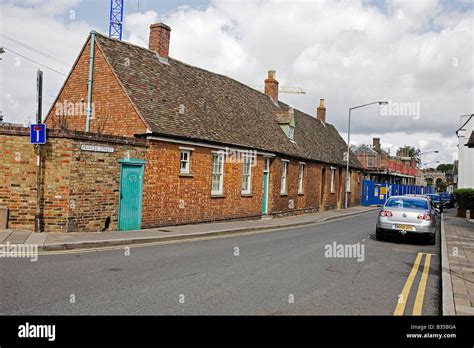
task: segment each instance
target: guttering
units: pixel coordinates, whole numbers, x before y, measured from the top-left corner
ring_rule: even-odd
[[[90,57],[89,71],[88,86],[88,102],[86,116],[86,132],[90,132],[90,122],[92,103],[92,85],[93,79],[94,61],[94,57],[95,37],[95,30],[91,31],[91,36]]]

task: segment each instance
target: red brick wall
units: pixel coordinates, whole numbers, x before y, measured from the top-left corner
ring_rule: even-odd
[[[253,217],[261,215],[261,202],[263,190],[263,158],[258,156],[256,166],[252,167],[252,194],[248,196],[241,195],[242,164],[225,162],[224,171],[223,197],[211,197],[212,152],[211,148],[192,146],[190,171],[192,176],[180,176],[180,151],[179,146],[190,146],[158,141],[152,141],[147,156],[147,164],[145,168],[142,223],[144,228],[156,226],[220,220],[224,219]]]
[[[120,182],[120,165],[119,160],[125,157],[145,158],[146,142],[135,139],[66,133],[50,131],[47,144],[41,147],[43,162],[41,175],[42,179],[42,203],[41,207],[44,231],[49,232],[86,231],[99,231],[105,228],[105,220],[110,217],[109,231],[117,228],[118,212],[118,194]],[[0,148],[5,149],[0,162],[0,208],[9,208],[10,215],[8,228],[33,230],[37,199],[36,182],[36,157],[33,146],[29,144],[29,130],[24,128],[8,129],[0,126]],[[114,147],[114,153],[85,152],[80,149],[81,143]]]
[[[101,51],[99,46],[96,42],[94,53],[94,63],[92,103],[94,107],[94,114],[90,123],[90,132],[122,136],[130,136],[146,132],[146,127],[127,97],[120,85],[113,72],[108,65]],[[67,80],[55,103],[49,112],[45,121],[48,128],[61,128],[62,123],[68,130],[86,131],[86,114],[75,112],[86,110],[88,85],[90,42],[88,42],[81,54],[71,74]],[[82,108],[77,107],[73,115],[57,116],[65,102],[72,102],[76,106],[83,104]]]

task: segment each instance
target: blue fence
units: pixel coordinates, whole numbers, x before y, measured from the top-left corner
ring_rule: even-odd
[[[395,184],[379,183],[375,183],[371,180],[363,180],[362,195],[362,205],[366,206],[375,205],[382,205],[386,202],[387,198],[394,195],[415,194],[429,194],[434,193],[434,187],[430,186],[401,185]]]

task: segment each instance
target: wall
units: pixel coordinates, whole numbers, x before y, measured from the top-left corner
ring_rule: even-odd
[[[90,122],[90,132],[131,137],[135,134],[142,134],[146,132],[146,127],[126,95],[114,74],[107,63],[97,43],[94,52],[94,67],[92,97],[92,102],[94,114]],[[90,62],[90,40],[79,56],[75,66],[60,92],[56,101],[47,116],[45,122],[48,128],[64,128],[69,130],[86,131],[86,114],[89,66]]]
[[[104,230],[106,218],[110,217],[109,231],[117,228],[118,196],[120,173],[119,159],[129,156],[144,159],[147,146],[145,140],[72,132],[48,131],[48,143],[41,146],[43,162],[41,174],[42,182],[41,186],[43,225],[45,232],[96,231]],[[0,147],[5,152],[0,162],[0,207],[8,208],[10,212],[9,228],[15,229],[19,228],[33,230],[37,198],[36,181],[36,157],[33,146],[29,144],[29,129],[15,127],[0,127]],[[81,151],[81,144],[87,144],[114,147],[114,153]]]
[[[263,191],[263,156],[257,156],[257,165],[252,167],[251,184],[251,195],[241,195],[242,164],[225,162],[224,167],[223,197],[211,197],[212,152],[211,148],[192,146],[190,170],[192,175],[180,175],[180,146],[189,146],[152,140],[147,156],[148,163],[145,168],[145,181],[143,195],[143,206],[142,223],[144,228],[158,226],[220,220],[226,219],[259,217],[261,213],[261,202]]]

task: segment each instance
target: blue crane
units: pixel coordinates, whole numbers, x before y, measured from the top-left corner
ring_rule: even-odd
[[[109,37],[114,38],[120,40],[122,39],[122,32],[123,10],[123,0],[111,0],[110,10],[110,14]]]

